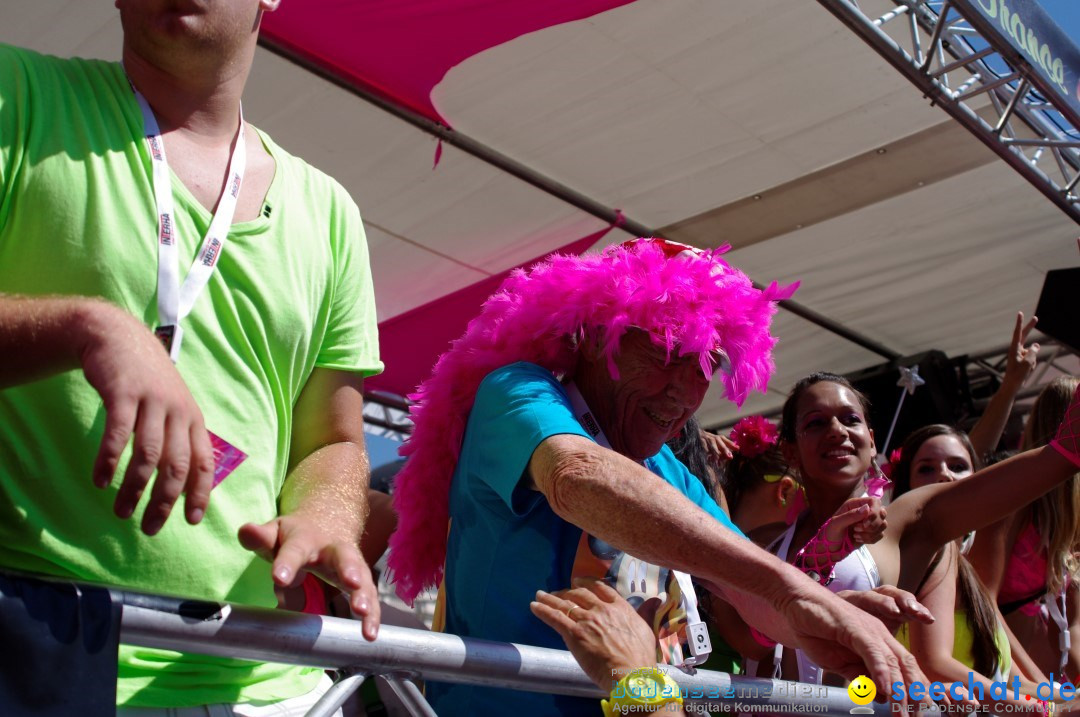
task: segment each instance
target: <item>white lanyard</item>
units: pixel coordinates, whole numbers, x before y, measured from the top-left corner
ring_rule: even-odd
[[[680,571],[670,570],[678,584],[683,597],[684,608],[687,614],[687,630],[693,655],[684,659],[683,665],[691,666],[705,662],[711,649],[711,643],[705,638],[705,648],[697,651],[695,642],[696,630],[705,630],[699,615],[696,593],[689,575]],[[594,415],[587,405],[580,391],[573,382],[568,382],[564,385],[577,420],[600,446],[611,450],[610,444]]]
[[[153,188],[159,225],[158,248],[157,303],[159,325],[154,333],[162,342],[174,363],[178,360],[182,337],[181,321],[189,315],[196,300],[207,284],[223,251],[228,232],[233,219],[246,165],[244,122],[241,108],[238,132],[228,168],[228,180],[201,246],[182,285],[179,280],[179,257],[171,178],[159,126],[146,98],[132,85],[133,92],[143,114],[144,130],[151,157]]]

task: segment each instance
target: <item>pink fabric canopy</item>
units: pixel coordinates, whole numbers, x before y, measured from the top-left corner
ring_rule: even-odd
[[[542,2],[495,0],[367,0],[363,2],[343,2],[339,0],[307,0],[283,3],[278,10],[265,16],[261,34],[269,42],[306,58],[344,80],[374,92],[429,119],[450,126],[450,121],[438,112],[431,99],[432,90],[452,67],[483,51],[530,32],[584,18],[630,3],[634,0],[546,0]],[[369,387],[405,396],[427,377],[436,359],[463,331],[480,306],[512,269],[380,323],[380,345],[386,372],[366,382]],[[598,241],[607,230],[567,243],[554,236],[549,243],[564,253],[580,253]],[[528,266],[544,257],[537,257],[521,266]]]
[[[545,258],[546,254],[468,286],[456,292],[380,323],[379,327],[381,356],[386,368],[383,373],[366,381],[366,387],[403,396],[413,392],[420,382],[428,377],[438,356],[448,349],[450,342],[461,336],[472,318],[478,315],[482,304],[514,269],[528,267]],[[592,246],[612,229],[614,225],[576,240],[555,251],[566,254],[579,254]]]
[[[431,102],[431,92],[451,68],[478,53],[530,32],[584,18],[633,2],[633,0],[546,0],[539,2],[496,0],[366,0],[362,2],[343,2],[339,0],[309,0],[285,3],[264,18],[262,34],[269,41],[297,53],[346,80],[365,87],[432,120],[450,125]]]

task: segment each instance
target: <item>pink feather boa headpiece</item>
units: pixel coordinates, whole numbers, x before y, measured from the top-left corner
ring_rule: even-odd
[[[750,280],[719,257],[730,247],[704,251],[660,240],[637,240],[589,256],[552,256],[526,271],[515,270],[485,304],[465,332],[437,362],[431,375],[410,398],[413,433],[399,452],[410,459],[396,477],[393,498],[400,522],[390,541],[389,563],[400,596],[410,604],[424,587],[437,585],[442,578],[447,542],[449,491],[474,397],[482,380],[495,369],[520,360],[535,363],[561,377],[573,369],[577,342],[587,328],[599,341],[613,377],[617,377],[615,359],[621,337],[631,326],[647,330],[655,343],[681,355],[697,353],[707,376],[711,375],[712,351],[722,349],[730,365],[722,374],[727,397],[740,406],[751,388],[765,391],[774,367],[771,352],[777,340],[769,332],[776,301],[791,297],[798,285],[754,289]]]

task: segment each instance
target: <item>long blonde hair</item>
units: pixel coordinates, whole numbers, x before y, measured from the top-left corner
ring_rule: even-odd
[[[1029,515],[1040,537],[1040,544],[1047,552],[1047,589],[1055,595],[1063,588],[1066,573],[1074,580],[1080,575],[1080,564],[1077,553],[1080,548],[1080,472],[1031,504]],[[1063,375],[1047,385],[1036,399],[1023,433],[1022,450],[1046,446],[1054,436],[1063,418],[1080,379]]]

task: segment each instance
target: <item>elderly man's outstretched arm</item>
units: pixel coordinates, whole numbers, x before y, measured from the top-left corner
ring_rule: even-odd
[[[529,471],[533,486],[544,494],[552,509],[563,519],[641,559],[695,575],[716,587],[750,624],[786,645],[799,647],[825,668],[850,678],[866,673],[879,685],[926,680],[913,657],[898,644],[878,619],[843,601],[794,568],[727,529],[676,490],[642,466],[579,435],[556,435],[544,440],[530,458]]]

